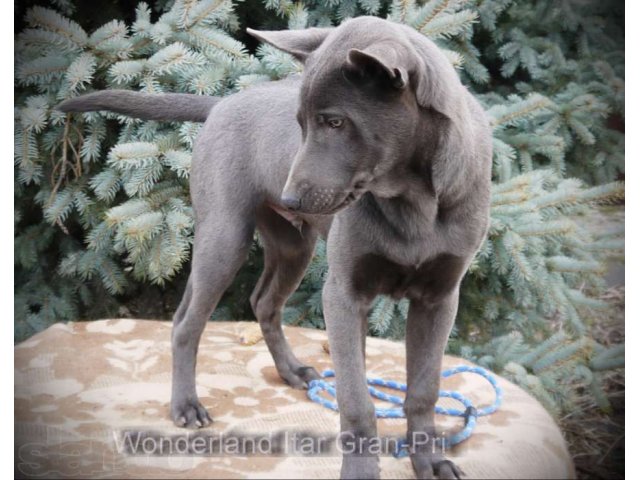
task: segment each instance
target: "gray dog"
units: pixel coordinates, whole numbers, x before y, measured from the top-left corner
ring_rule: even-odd
[[[264,270],[251,296],[251,303],[280,376],[293,387],[302,388],[320,376],[313,368],[302,364],[293,354],[281,329],[281,311],[288,297],[295,291],[311,258],[318,235],[327,238],[329,269],[323,292],[323,309],[335,368],[342,435],[363,448],[343,455],[342,478],[378,478],[378,458],[365,450],[376,436],[376,419],[365,381],[365,340],[368,311],[377,294],[410,299],[406,340],[408,389],[405,404],[412,463],[418,478],[455,478],[461,472],[431,445],[414,439],[435,438],[434,408],[438,395],[442,356],[456,315],[461,280],[487,232],[491,173],[491,131],[481,106],[463,86],[449,61],[430,40],[408,27],[373,17],[359,17],[334,28],[263,32],[248,30],[250,34],[294,56],[306,66],[302,78],[261,84],[223,99],[182,94],[152,95],[118,90],[93,93],[61,103],[62,111],[109,110],[146,119],[206,121],[194,148],[190,185],[196,222],[192,269],[184,296],[174,318],[171,416],[178,426],[203,427],[212,421],[196,396],[195,374],[198,343],[205,324],[246,257],[256,228],[264,246]]]

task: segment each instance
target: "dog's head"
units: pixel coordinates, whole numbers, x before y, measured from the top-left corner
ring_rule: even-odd
[[[424,138],[423,115],[425,109],[438,112],[445,121],[455,122],[460,116],[462,94],[460,81],[446,58],[434,44],[410,28],[374,17],[359,17],[334,28],[260,32],[249,29],[250,34],[292,55],[305,64],[297,119],[302,131],[302,143],[292,165],[282,196],[282,203],[288,208],[306,213],[332,214],[348,205],[369,190],[384,197],[398,194],[384,179],[400,168],[429,142],[436,143],[439,138]]]

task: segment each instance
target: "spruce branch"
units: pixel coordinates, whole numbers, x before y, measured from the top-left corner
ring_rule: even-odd
[[[477,19],[477,13],[471,10],[463,10],[461,11],[447,15],[443,15],[432,20],[423,27],[418,30],[428,37],[435,39],[440,38],[447,38],[460,35],[463,36],[470,36],[472,32],[472,27]]]
[[[85,31],[76,23],[66,18],[58,13],[54,10],[38,6],[36,6],[28,10],[25,19],[28,24],[34,27],[38,27],[51,32],[61,35],[67,39],[79,49],[85,46],[88,41],[88,37]]]
[[[553,103],[547,98],[539,94],[534,94],[523,100],[516,97],[512,98],[512,102],[510,106],[501,105],[497,105],[489,109],[487,113],[491,118],[491,123],[494,129],[515,125],[520,121],[527,119],[539,113],[546,111],[552,107]]]
[[[452,0],[431,0],[418,9],[409,23],[414,29],[421,31],[425,27],[439,15],[447,10],[453,4]],[[400,19],[404,21],[404,18]]]

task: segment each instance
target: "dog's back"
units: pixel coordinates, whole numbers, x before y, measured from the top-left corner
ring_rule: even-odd
[[[217,202],[225,202],[224,198],[218,198],[219,178],[233,179],[232,190],[244,190],[245,195],[258,195],[268,202],[278,201],[294,156],[300,142],[300,128],[295,120],[301,79],[293,77],[285,80],[261,83],[223,98],[188,94],[152,94],[123,90],[107,90],[94,92],[67,100],[58,105],[57,109],[66,112],[81,112],[105,110],[147,120],[205,122],[193,151],[191,185],[198,195],[192,195],[195,211],[201,211]]]
[[[296,121],[296,115],[300,84],[296,78],[260,84],[226,97],[213,108],[199,135],[198,141],[193,152],[191,186],[201,192],[208,191],[218,178],[233,179],[233,189],[251,190],[252,194],[260,196],[264,201],[278,202],[292,162],[300,142],[300,128]],[[199,195],[192,200],[197,203],[209,204],[213,199],[208,195]]]

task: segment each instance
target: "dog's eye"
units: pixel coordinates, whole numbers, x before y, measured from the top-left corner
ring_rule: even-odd
[[[327,123],[330,128],[336,129],[342,127],[344,123],[344,120],[340,118],[332,118],[327,121]]]

